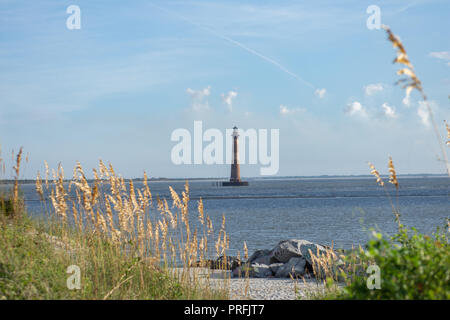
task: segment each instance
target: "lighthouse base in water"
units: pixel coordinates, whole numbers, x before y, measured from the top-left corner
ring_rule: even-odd
[[[222,181],[222,186],[249,186],[248,181],[224,181],[223,183]]]
[[[239,138],[238,128],[235,126],[233,129],[233,161],[231,165],[231,171],[230,180],[225,182],[225,181],[220,184],[223,186],[248,186],[248,182],[246,181],[241,181],[240,176],[240,170],[238,152],[238,136]]]

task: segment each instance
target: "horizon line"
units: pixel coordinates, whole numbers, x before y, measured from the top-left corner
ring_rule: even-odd
[[[335,174],[323,174],[321,175],[298,175],[276,176],[247,176],[241,177],[247,179],[259,180],[270,179],[282,179],[305,178],[323,178],[336,177],[340,178],[353,177],[374,177],[370,174],[341,174],[343,175]],[[149,177],[148,179],[149,181],[156,180],[170,181],[189,180],[207,180],[224,181],[228,181],[230,177],[177,177],[173,178],[161,177]],[[444,173],[409,173],[405,174],[396,174],[400,177],[415,176],[424,176],[445,177],[449,177]],[[22,182],[31,181],[36,181],[36,178],[24,178],[16,180]],[[15,180],[14,178],[10,179],[0,179],[0,186],[2,182],[14,182]],[[124,180],[143,180],[142,177],[127,178],[123,177]],[[388,174],[379,174],[383,177],[388,177]],[[93,178],[88,178],[87,181],[96,180]],[[72,179],[65,179],[62,181],[72,181]],[[99,179],[102,180],[107,181],[110,179]]]

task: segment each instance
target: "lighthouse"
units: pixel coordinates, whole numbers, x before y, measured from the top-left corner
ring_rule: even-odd
[[[238,128],[235,126],[233,129],[232,138],[233,136],[233,161],[231,165],[231,171],[230,178],[229,182],[222,182],[222,186],[248,186],[248,182],[246,181],[241,181],[240,176],[240,169],[238,157],[238,136],[239,138]]]

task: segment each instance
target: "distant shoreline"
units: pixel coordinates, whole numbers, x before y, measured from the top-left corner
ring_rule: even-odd
[[[276,180],[317,179],[360,179],[373,178],[373,175],[321,175],[317,176],[281,176],[259,177],[243,177],[241,178],[250,181],[267,180]],[[191,181],[228,181],[230,177],[209,177],[207,178],[148,178],[147,182],[168,182]],[[425,173],[423,174],[410,174],[398,175],[399,178],[448,178],[447,174],[429,174]],[[19,184],[33,184],[37,181],[34,179],[18,179]],[[16,181],[13,179],[0,179],[0,184],[11,184]],[[124,178],[125,181],[142,182],[144,178]],[[73,181],[70,179],[66,179],[63,181],[68,182]],[[96,181],[93,179],[87,179],[88,182]],[[380,175],[383,177],[388,177],[388,175]],[[106,183],[109,179],[103,179]]]

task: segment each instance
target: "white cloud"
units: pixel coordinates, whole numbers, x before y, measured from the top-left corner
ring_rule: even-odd
[[[302,108],[293,108],[291,109],[284,105],[280,105],[280,113],[281,115],[285,115],[297,113],[302,113],[306,111],[306,109]]]
[[[344,111],[347,114],[351,116],[357,115],[363,117],[367,117],[367,113],[365,109],[361,104],[361,103],[357,101],[353,101],[355,102],[350,103]]]
[[[232,100],[237,96],[237,92],[233,91],[230,91],[226,94],[222,94],[222,99],[225,104],[230,112],[232,111]]]
[[[439,104],[434,100],[429,100],[426,102],[422,100],[418,102],[418,106],[417,113],[420,118],[421,122],[427,127],[428,127],[432,124],[432,120],[430,117],[429,108],[427,107],[427,103],[435,117],[439,119],[443,119],[448,118],[449,114],[448,111],[443,113],[441,112],[444,110],[440,110]]]
[[[431,57],[443,60],[450,60],[450,52],[446,51],[441,51],[443,52],[432,52],[428,55]]]
[[[375,84],[370,84],[364,87],[365,94],[368,96],[370,96],[375,94],[378,92],[379,92],[383,91],[384,87],[383,84],[379,83]]]
[[[186,89],[186,93],[190,95],[191,99],[191,105],[194,111],[201,111],[209,109],[209,104],[207,100],[206,99],[210,94],[211,93],[210,86],[200,90],[194,90],[190,88]]]
[[[421,120],[424,125],[428,127],[430,124],[429,113],[425,102],[423,101],[419,101],[419,106],[417,110],[417,113]]]
[[[386,117],[391,118],[396,118],[397,116],[393,107],[390,106],[386,103],[382,103],[383,113]]]
[[[442,51],[440,52],[431,52],[429,55],[429,56],[437,59],[446,61],[450,60],[450,52],[446,51]],[[448,66],[450,66],[450,62],[448,62],[444,63]]]
[[[326,89],[324,88],[322,89],[316,89],[315,91],[315,95],[319,97],[321,99],[325,96],[326,92]]]

